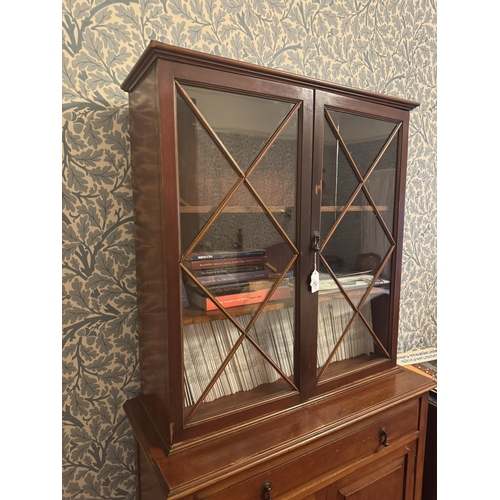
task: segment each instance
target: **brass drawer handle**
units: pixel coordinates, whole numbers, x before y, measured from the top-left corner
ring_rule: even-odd
[[[379,433],[380,439],[380,443],[384,446],[386,447],[389,446],[388,436],[388,432],[385,426],[381,428]]]
[[[267,481],[262,485],[261,490],[261,496],[262,500],[272,500],[271,496],[271,492],[272,486],[270,481]]]

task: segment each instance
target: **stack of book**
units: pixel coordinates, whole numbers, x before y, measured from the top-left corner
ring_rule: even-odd
[[[263,302],[267,296],[275,280],[269,278],[269,271],[266,266],[267,260],[266,250],[257,249],[253,250],[228,252],[197,253],[191,254],[187,262],[187,266],[196,278],[222,306],[226,308]],[[208,297],[204,295],[200,289],[193,281],[188,279],[186,283],[187,294],[190,303],[208,311],[217,309],[216,304]],[[275,290],[271,300],[285,299],[291,296],[290,287],[283,285]]]
[[[185,405],[190,406],[197,402],[212,379],[241,335],[240,331],[228,320],[219,319],[185,326],[183,328],[184,349]],[[280,379],[281,375],[258,351],[246,338],[237,350],[204,400],[206,402],[243,391],[249,391],[263,384],[272,383]],[[250,332],[251,336],[277,365],[288,378],[293,375],[294,321],[293,307],[281,309],[265,311],[259,317]],[[245,328],[251,320],[253,315],[245,315],[238,318],[239,323]]]
[[[185,405],[190,406],[196,403],[240,337],[242,333],[226,318],[183,326],[184,357]],[[275,382],[281,378],[279,372],[245,339],[237,350],[204,400],[206,402],[243,391],[249,391],[263,384]],[[292,377],[294,370],[294,308],[286,307],[282,309],[264,311],[258,318],[249,334],[277,365],[287,377]],[[319,303],[317,368],[321,368],[325,363],[339,341],[354,312],[343,300],[329,300]],[[364,354],[369,355],[374,352],[374,340],[359,315],[351,326],[347,335],[331,361],[336,362]],[[362,313],[368,323],[372,324],[371,305],[369,301],[362,307]],[[238,316],[238,321],[245,329],[253,315]]]
[[[265,299],[276,279],[266,270],[267,257],[264,249],[244,252],[209,253],[192,255],[188,265],[192,273],[217,301],[225,307],[259,303]],[[217,319],[183,326],[184,357],[185,405],[190,406],[197,402],[242,334],[228,319]],[[359,316],[350,324],[354,311],[348,303],[333,296],[318,302],[317,369],[321,368],[327,361],[346,328],[350,325],[349,331],[330,362],[336,362],[362,355],[371,355],[374,351],[374,340],[365,324]],[[205,398],[206,402],[243,391],[249,391],[263,384],[275,382],[281,378],[280,374],[245,338]],[[277,365],[287,377],[292,377],[294,370],[294,308],[287,306],[279,309],[263,311],[258,317],[249,334]],[[203,294],[194,282],[186,280],[186,288],[189,301],[205,310],[217,310],[215,303]],[[363,289],[370,285],[374,277],[363,272],[338,278],[345,290]],[[293,277],[285,277],[271,299],[292,297]],[[338,292],[338,287],[330,275],[320,278],[320,292],[329,293]],[[360,310],[368,324],[372,325],[371,302],[369,299]],[[238,316],[238,321],[244,329],[252,319],[251,313]],[[372,297],[388,291],[382,287],[374,290]],[[389,281],[380,279],[375,285],[386,285]]]
[[[318,308],[318,335],[317,368],[322,367],[337,344],[355,312],[345,299],[333,299],[319,302]],[[351,325],[348,333],[344,338],[339,348],[333,357],[331,363],[355,357],[364,354],[370,356],[374,351],[374,340],[359,314]],[[358,290],[362,291],[372,284],[374,277],[367,271],[336,276],[344,291],[349,292]],[[388,289],[383,286],[390,284],[388,280],[378,278],[374,286],[370,297],[361,308],[361,312],[368,323],[372,325],[371,299],[381,294],[389,293]],[[319,295],[326,295],[339,292],[339,286],[328,273],[320,273]]]
[[[321,368],[325,363],[339,341],[343,333],[349,324],[354,312],[347,302],[343,300],[331,300],[318,303],[318,332],[317,367]],[[332,363],[355,357],[364,354],[368,356],[374,352],[374,340],[369,331],[362,320],[358,315],[351,325],[348,333],[344,338],[338,349],[330,362]],[[361,312],[365,318],[368,324],[372,325],[371,303],[369,302],[363,305]]]

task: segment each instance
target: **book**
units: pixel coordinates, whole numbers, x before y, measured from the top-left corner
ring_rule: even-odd
[[[242,282],[240,283],[236,283],[224,285],[206,286],[207,290],[214,296],[228,295],[238,293],[246,292],[251,291],[250,284],[249,282]],[[194,291],[200,294],[200,290],[197,285],[193,282],[189,282],[186,286],[190,291]],[[269,289],[269,286],[265,287]]]
[[[218,302],[223,306],[227,308],[245,305],[256,304],[264,301],[271,289],[261,290],[221,296],[217,297]],[[189,298],[191,303],[196,305],[205,311],[217,310],[218,308],[212,300],[205,296],[192,291],[190,292]],[[270,300],[276,300],[289,298],[291,294],[289,287],[283,286],[276,289]]]
[[[204,260],[186,261],[185,263],[187,267],[194,271],[195,270],[218,268],[224,268],[240,266],[256,265],[267,264],[267,255],[261,255],[259,256],[225,258]]]
[[[263,279],[268,278],[269,272],[268,270],[264,269],[265,270],[236,273],[215,275],[209,276],[203,276],[197,277],[198,281],[205,286],[209,285],[237,283],[242,282],[246,282],[252,280]]]
[[[367,288],[373,280],[373,276],[368,274],[360,273],[354,273],[350,275],[342,275],[337,278],[342,287],[346,291]],[[319,291],[320,295],[326,293],[339,291],[339,288],[337,284],[329,274],[325,273],[320,273],[320,278]],[[378,278],[374,286],[379,286],[389,284],[389,281],[382,278]]]
[[[250,250],[224,251],[219,251],[208,253],[209,252],[191,253],[187,260],[194,261],[202,260],[221,259],[226,259],[247,257],[266,256],[266,250],[260,249],[252,249]]]
[[[213,284],[202,284],[213,296],[228,295],[237,293],[267,289],[271,289],[274,285],[277,279],[274,277],[270,277],[251,281],[247,281],[224,284],[217,283]],[[186,287],[201,294],[199,286],[190,278],[186,276]],[[285,278],[281,281],[279,286],[289,286],[291,290],[293,290],[294,282],[294,278]]]
[[[205,276],[227,274],[232,274],[242,272],[261,271],[265,269],[265,265],[246,265],[244,266],[234,267],[214,268],[208,269],[204,269],[193,271],[194,276]]]
[[[241,334],[230,321],[216,320],[184,326],[184,361],[186,402],[188,407],[198,401],[202,393],[227,355],[238,340]],[[279,380],[280,375],[256,350],[248,341],[244,340],[227,365],[220,378],[204,400],[211,401],[219,397],[253,389],[259,385]],[[264,311],[256,321],[252,335],[261,347],[282,369],[287,376],[293,375],[294,317],[293,307],[284,309]],[[245,329],[252,318],[251,313],[238,318]],[[210,356],[205,355],[210,351]]]
[[[413,364],[427,362],[432,361],[437,359],[437,347],[429,347],[421,349],[416,349],[402,353],[398,353],[397,357],[397,361],[398,365],[404,366],[409,364]]]

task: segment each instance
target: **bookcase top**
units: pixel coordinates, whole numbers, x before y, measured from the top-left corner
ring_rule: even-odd
[[[356,97],[372,102],[387,105],[399,109],[410,111],[419,106],[418,102],[405,99],[341,85],[330,82],[315,79],[311,77],[286,72],[278,69],[265,67],[198,51],[170,45],[152,39],[145,50],[136,62],[132,69],[121,85],[121,89],[128,92],[132,90],[149,67],[159,59],[214,69],[222,69],[227,72],[235,72],[239,74],[267,79],[271,79],[318,90],[333,91],[340,95]]]

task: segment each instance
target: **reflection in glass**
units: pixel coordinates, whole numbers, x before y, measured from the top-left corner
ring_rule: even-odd
[[[379,268],[391,245],[390,241],[379,222],[372,207],[368,202],[364,192],[360,191],[351,206],[352,210],[347,210],[342,219],[338,224],[330,239],[324,249],[323,254],[326,260],[335,262],[339,273],[344,274],[364,272],[374,274]],[[378,226],[374,233],[378,236],[377,245],[365,235],[368,228],[372,228]],[[373,254],[370,260],[368,254]]]
[[[336,127],[342,137],[360,173],[364,177],[392,133],[396,126],[394,123],[350,114],[333,111],[328,111]]]
[[[183,98],[178,94],[177,101],[177,124],[179,129],[178,152],[178,159],[180,210],[183,215],[181,227],[181,247],[183,252],[188,247],[216,209],[236,183],[240,177],[213,140]],[[203,183],[197,180],[203,178]]]
[[[322,197],[321,203],[322,205],[322,214],[331,213],[334,221],[341,208],[346,205],[352,195],[360,183],[338,140],[334,135],[327,120],[325,118],[325,138],[323,156]]]
[[[261,98],[184,85],[183,87],[189,95],[210,125],[224,144],[238,165],[243,171],[247,170],[286,116],[293,107],[292,103]]]
[[[298,114],[295,113],[257,165],[255,169],[248,178],[250,183],[267,207],[271,210],[273,215],[291,240],[295,243],[296,211],[297,171],[298,143],[297,139],[298,127]]]
[[[365,184],[386,226],[391,234],[395,234],[393,224],[396,174],[397,154],[397,135],[391,142],[374,169],[369,176]],[[374,223],[373,219],[368,219],[364,221],[364,247],[372,246],[372,251],[381,254],[383,251],[383,243],[384,237],[381,223]]]
[[[282,273],[294,254],[292,249],[267,213],[243,182],[233,195],[219,215],[213,221],[200,240],[194,251],[195,253],[230,252],[251,252],[255,250],[264,251],[267,258],[266,265],[271,272]]]

